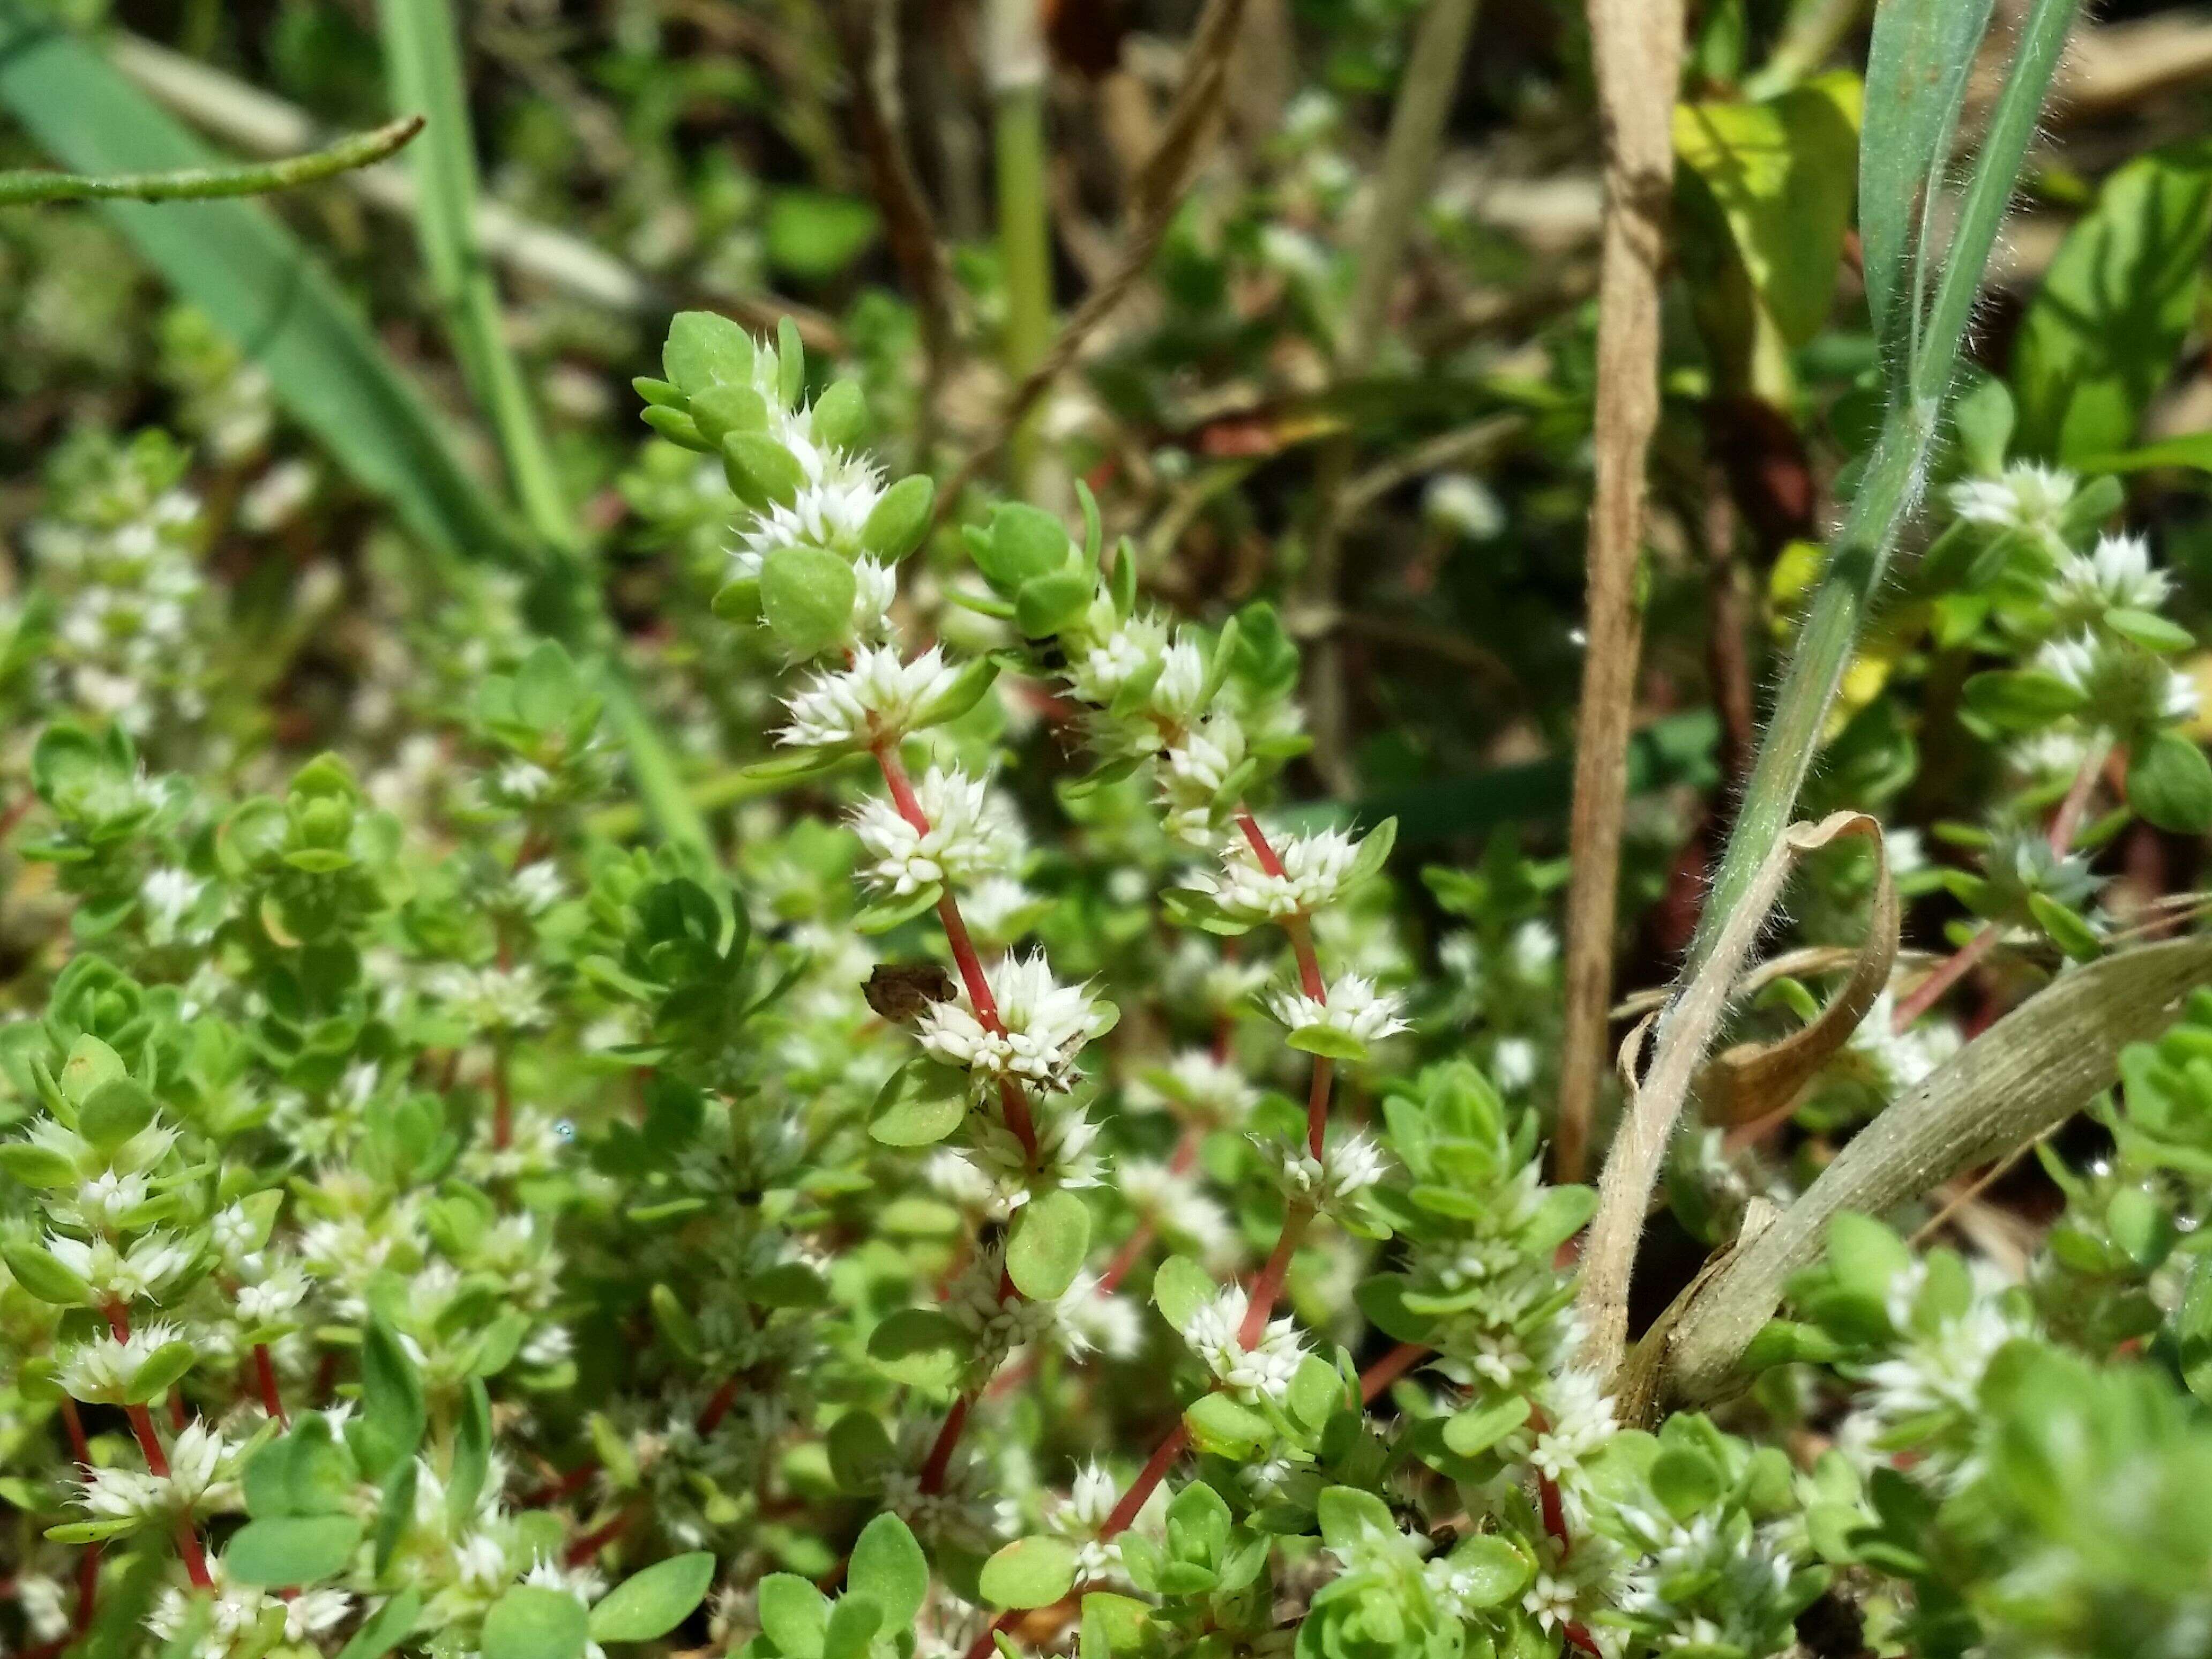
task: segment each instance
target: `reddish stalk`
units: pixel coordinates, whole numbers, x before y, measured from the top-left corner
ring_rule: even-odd
[[[1433,1351],[1430,1345],[1403,1341],[1360,1374],[1359,1382],[1362,1404],[1370,1404]]]
[[[1188,1443],[1189,1437],[1186,1425],[1179,1419],[1174,1429],[1157,1447],[1139,1475],[1121,1498],[1102,1528],[1099,1535],[1101,1541],[1112,1539],[1133,1523],[1136,1516]]]
[[[733,1404],[743,1381],[743,1373],[734,1373],[721,1384],[703,1407],[696,1421],[696,1431],[702,1437],[711,1434],[724,1419]]]
[[[566,1564],[573,1568],[588,1561],[607,1545],[620,1536],[633,1523],[636,1512],[634,1509],[626,1508],[601,1526],[579,1537],[569,1545],[566,1553]]]
[[[253,1349],[253,1360],[262,1401],[265,1411],[284,1428],[289,1430],[289,1419],[283,1403],[270,1353],[266,1345],[257,1343]]]
[[[972,1396],[964,1395],[957,1399],[945,1419],[927,1458],[921,1475],[921,1491],[932,1494],[941,1491],[951,1459],[972,1407]]]
[[[62,1413],[74,1461],[81,1466],[89,1468],[91,1464],[88,1439],[76,1400],[64,1395],[61,1401]]]
[[[143,1403],[126,1407],[126,1414],[150,1473],[166,1480],[171,1471],[149,1412]],[[175,1524],[175,1539],[191,1583],[198,1589],[212,1589],[212,1582],[200,1542],[188,1516],[179,1516]],[[106,1304],[102,1310],[118,1342],[127,1341],[131,1334],[127,1310],[118,1299]]]
[[[495,1046],[492,1074],[494,1101],[493,1144],[495,1150],[505,1151],[511,1146],[513,1128],[513,1104],[507,1045],[503,1042]]]
[[[1248,1308],[1237,1340],[1241,1346],[1249,1351],[1259,1344],[1285,1279],[1292,1255],[1315,1212],[1301,1205],[1289,1209],[1278,1240],[1248,1296]]]

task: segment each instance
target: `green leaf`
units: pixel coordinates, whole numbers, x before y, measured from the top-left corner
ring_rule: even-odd
[[[757,1616],[763,1632],[788,1659],[811,1659],[820,1653],[830,1607],[828,1598],[811,1583],[793,1574],[778,1572],[763,1577],[757,1590]]]
[[[965,1117],[968,1108],[968,1081],[964,1072],[919,1054],[905,1062],[885,1083],[871,1109],[869,1135],[883,1145],[909,1148],[933,1144],[952,1133]]]
[[[1024,1609],[1049,1606],[1065,1597],[1073,1586],[1077,1557],[1073,1545],[1059,1538],[1042,1535],[1016,1540],[996,1552],[983,1564],[979,1582],[980,1594],[986,1603],[1004,1608]]]
[[[752,339],[740,325],[718,313],[696,310],[679,312],[672,319],[663,353],[664,369],[668,380],[692,399],[720,385],[750,388],[756,350]]]
[[[876,1632],[885,1623],[881,1610],[863,1595],[848,1594],[840,1598],[832,1607],[822,1643],[823,1659],[865,1659]]]
[[[1474,1609],[1499,1607],[1520,1594],[1534,1575],[1534,1565],[1505,1538],[1492,1534],[1478,1534],[1464,1540],[1448,1558],[1454,1597],[1461,1603]]]
[[[413,1455],[427,1425],[427,1411],[420,1377],[392,1328],[380,1315],[373,1315],[362,1346],[362,1416],[349,1426],[349,1438],[368,1478],[379,1480],[393,1464]]]
[[[50,1190],[77,1187],[82,1178],[70,1158],[56,1150],[24,1140],[0,1146],[0,1172],[23,1186],[33,1189]]]
[[[79,1133],[101,1152],[112,1152],[149,1125],[155,1116],[155,1103],[145,1089],[130,1078],[114,1078],[98,1085],[85,1097],[79,1109]]]
[[[191,1369],[198,1352],[191,1342],[180,1340],[157,1347],[134,1371],[125,1391],[125,1403],[138,1404],[161,1397]]]
[[[760,574],[760,602],[767,624],[796,658],[811,658],[846,636],[850,630],[858,582],[852,565],[837,554],[811,545],[796,544],[775,550],[764,560]]]
[[[1012,594],[1030,580],[1069,564],[1073,548],[1065,528],[1054,515],[1023,503],[1000,505],[994,515],[987,534],[975,541],[973,547],[976,564],[995,589]]]
[[[1512,1395],[1484,1407],[1467,1408],[1454,1414],[1444,1425],[1441,1435],[1448,1449],[1461,1457],[1479,1456],[1527,1420],[1530,1413],[1530,1404],[1524,1395]]]
[[[1931,180],[1938,179],[1965,97],[1968,74],[1991,13],[1992,0],[1885,0],[1875,9],[1868,52],[1858,161],[1858,213],[1865,289],[1877,337],[1893,348],[1908,339],[1920,302],[1914,222]]]
[[[718,450],[721,440],[734,432],[764,432],[769,425],[769,410],[766,398],[750,385],[711,384],[690,398],[689,415],[701,434]]]
[[[675,1628],[699,1606],[713,1581],[715,1563],[711,1552],[693,1552],[663,1560],[626,1578],[592,1608],[587,1625],[590,1639],[599,1643],[655,1640]]]
[[[2080,711],[2086,704],[2082,693],[2055,675],[2040,670],[1998,670],[1973,674],[1965,684],[1962,698],[1967,711],[2003,729],[2021,731],[2033,730]]]
[[[2208,244],[2212,242],[2212,140],[2197,139],[2136,158],[2118,169],[2104,183],[2095,208],[2069,232],[2022,321],[2013,357],[2023,449],[2062,460],[2124,450],[2134,439],[2146,408],[2172,374],[2176,356],[2195,319]]]
[[[2092,961],[2103,953],[2103,943],[2085,921],[2068,907],[2043,893],[2034,892],[2027,895],[2027,908],[2038,926],[2069,958],[2078,961]]]
[[[1326,1024],[1316,1023],[1291,1029],[1285,1040],[1288,1046],[1303,1052],[1344,1062],[1357,1063],[1368,1060],[1370,1051],[1365,1042],[1356,1036]]]
[[[1153,1301],[1170,1326],[1179,1332],[1186,1328],[1194,1316],[1218,1296],[1219,1286],[1205,1268],[1191,1258],[1181,1255],[1168,1257],[1155,1273],[1152,1292]]]
[[[267,373],[276,398],[359,483],[390,501],[412,532],[447,551],[521,562],[520,544],[503,512],[459,464],[416,391],[401,378],[371,331],[321,265],[265,207],[246,200],[181,203],[106,203],[99,207],[183,299],[199,307],[251,362]],[[69,167],[94,174],[209,166],[222,160],[110,66],[96,48],[36,14],[26,0],[0,0],[0,97],[45,150]]]
[[[589,1639],[586,1613],[581,1601],[567,1591],[523,1583],[510,1589],[483,1614],[480,1645],[481,1659],[580,1659]]]
[[[1274,1423],[1266,1413],[1224,1393],[1212,1393],[1201,1396],[1186,1409],[1183,1418],[1194,1443],[1202,1452],[1244,1462],[1273,1443],[1278,1435]]]
[[[224,1551],[223,1563],[229,1577],[243,1583],[276,1587],[312,1584],[343,1571],[363,1535],[362,1523],[349,1516],[279,1516],[250,1521],[231,1537]]]
[[[2154,825],[2174,832],[2196,836],[2212,829],[2212,764],[2197,743],[2176,731],[2160,732],[2138,746],[2126,775],[2129,805]]]
[[[1006,1248],[1005,1266],[1015,1286],[1026,1296],[1042,1301],[1053,1301],[1066,1292],[1080,1269],[1088,1247],[1092,1220],[1088,1206],[1077,1193],[1061,1187],[1022,1206],[1015,1214]]]
[[[386,1571],[412,1519],[422,1465],[410,1457],[394,1465],[382,1483],[377,1515],[372,1535],[372,1560],[374,1570],[380,1576]]]
[[[857,381],[840,380],[829,386],[816,401],[811,412],[811,434],[817,444],[848,451],[860,447],[866,439],[867,415],[865,396]]]
[[[449,1520],[458,1534],[463,1522],[474,1515],[488,1474],[492,1447],[492,1428],[488,1393],[481,1377],[468,1378],[461,1415],[457,1427],[452,1470],[447,1485],[447,1508]]]
[[[790,505],[805,484],[805,475],[799,461],[783,444],[763,433],[733,432],[724,436],[720,446],[727,482],[741,501],[751,506]]]
[[[410,1588],[400,1591],[364,1620],[340,1652],[337,1659],[379,1659],[401,1644],[411,1633],[422,1609],[421,1592]]]
[[[1893,1231],[1869,1217],[1848,1212],[1836,1215],[1828,1224],[1827,1257],[1838,1284],[1848,1291],[1883,1300],[1894,1277],[1911,1269],[1911,1252]]]
[[[848,1561],[848,1583],[853,1591],[864,1595],[883,1612],[885,1624],[895,1630],[909,1626],[927,1597],[930,1571],[926,1556],[904,1522],[897,1515],[884,1511],[872,1519],[856,1539]]]
[[[1016,625],[1025,640],[1046,639],[1058,635],[1083,614],[1096,593],[1095,579],[1087,568],[1071,563],[1024,580],[1015,593]]]
[[[1826,76],[1763,103],[1713,102],[1678,105],[1674,116],[1674,141],[1677,156],[1717,204],[1759,300],[1786,343],[1802,345],[1827,322],[1852,198],[1857,84],[1849,75]]]
[[[864,550],[883,563],[903,559],[918,546],[927,532],[934,503],[934,483],[927,476],[916,475],[900,480],[883,494],[862,526],[860,538]]]
[[[786,188],[772,192],[763,228],[763,246],[772,266],[803,282],[821,282],[839,275],[875,242],[881,225],[874,207],[864,199],[805,188]]]
[[[18,1285],[35,1298],[59,1306],[70,1307],[90,1305],[90,1285],[41,1246],[12,1243],[0,1246],[0,1257]]]
[[[1668,1446],[1660,1451],[1649,1469],[1648,1479],[1655,1497],[1677,1522],[1686,1522],[1718,1499],[1724,1486],[1722,1471],[1708,1455],[1686,1448]]]
[[[933,1309],[910,1308],[894,1311],[876,1326],[867,1342],[870,1357],[894,1380],[940,1392],[950,1389],[971,1346],[965,1332],[949,1316]]]

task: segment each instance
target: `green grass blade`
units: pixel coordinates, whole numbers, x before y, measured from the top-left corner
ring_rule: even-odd
[[[146,204],[112,202],[100,205],[153,266],[269,374],[279,400],[363,486],[390,501],[410,531],[446,550],[521,562],[524,549],[500,506],[459,465],[420,396],[391,366],[360,316],[321,265],[263,206],[243,200]],[[0,0],[0,100],[58,161],[82,173],[104,173],[210,167],[221,161],[111,68],[93,47],[56,25],[34,16],[21,0]]]
[[[198,200],[266,194],[297,187],[380,161],[403,147],[422,129],[422,117],[410,116],[304,155],[263,163],[144,173],[94,175],[44,170],[0,171],[0,207],[88,200]]]
[[[1878,338],[1893,345],[1910,337],[1922,297],[1906,274],[1919,268],[1913,245],[1913,220],[1925,194],[1930,196],[1966,94],[1967,75],[1991,14],[1992,0],[1882,0],[1876,10],[1869,47],[1859,161],[1860,230],[1866,295]]]
[[[472,389],[495,429],[524,519],[537,537],[561,556],[572,555],[580,544],[577,529],[520,370],[505,337],[496,282],[477,245],[475,232],[477,175],[454,21],[445,0],[380,0],[380,10],[393,104],[423,113],[428,127],[411,155],[418,187],[417,223],[423,256]]]
[[[1798,793],[1818,749],[1822,727],[1872,597],[1922,487],[1944,398],[1954,374],[1973,301],[2079,0],[2034,0],[2007,80],[1986,129],[1916,353],[1902,368],[1903,392],[1893,399],[1798,638],[1738,817],[1691,947],[1684,981],[1701,969],[1729,915],[1739,905],[1795,810]],[[1942,64],[1923,62],[1920,72],[1934,76]]]

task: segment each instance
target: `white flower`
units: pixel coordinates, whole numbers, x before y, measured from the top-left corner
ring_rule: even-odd
[[[1223,847],[1221,875],[1200,875],[1197,884],[1230,918],[1254,924],[1311,914],[1338,901],[1352,876],[1361,844],[1346,831],[1328,830],[1313,835],[1283,837],[1275,853],[1279,873],[1264,869],[1257,850],[1245,834],[1233,831]]]
[[[1555,1480],[1564,1480],[1577,1473],[1583,1462],[1617,1432],[1613,1401],[1604,1394],[1598,1379],[1590,1372],[1570,1368],[1554,1379],[1544,1392],[1545,1427],[1538,1434],[1528,1461],[1536,1470]]]
[[[1547,1632],[1575,1620],[1578,1589],[1571,1579],[1547,1571],[1538,1573],[1522,1599],[1522,1606]]]
[[[2146,724],[2174,723],[2195,717],[2200,697],[2195,680],[2153,653],[2123,639],[2084,633],[2045,644],[2033,664],[2079,693],[2088,705],[2083,716],[2122,732]]]
[[[1161,671],[1149,697],[1152,708],[1162,720],[1174,726],[1188,726],[1201,711],[1198,703],[1206,677],[1206,659],[1194,639],[1186,635],[1167,646],[1161,654]]]
[[[169,1482],[135,1468],[90,1468],[79,1482],[76,1500],[90,1516],[98,1519],[151,1519],[164,1513],[168,1506]]]
[[[1409,1029],[1408,1023],[1398,1016],[1401,1000],[1395,995],[1377,991],[1370,980],[1358,974],[1345,974],[1328,990],[1326,1003],[1297,990],[1283,989],[1269,994],[1266,1004],[1268,1012],[1293,1033],[1318,1030],[1336,1032],[1365,1045]]]
[[[933,1004],[921,1018],[916,1031],[925,1052],[942,1062],[969,1070],[981,1097],[998,1081],[1009,1079],[1058,1092],[1070,1089],[1076,1077],[1075,1056],[1083,1044],[1110,1030],[1115,1017],[1113,1009],[1092,1000],[1085,986],[1064,987],[1054,983],[1042,952],[1005,958],[985,973],[995,1010],[989,1018],[979,1017],[964,983],[956,999]]]
[[[308,1284],[298,1267],[283,1264],[274,1267],[260,1282],[240,1285],[234,1304],[240,1318],[251,1326],[284,1322],[305,1297]]]
[[[775,434],[799,462],[805,480],[790,504],[772,504],[754,513],[732,549],[732,574],[757,579],[767,555],[797,543],[823,548],[852,559],[860,554],[861,532],[884,493],[878,470],[866,458],[821,446],[811,437],[811,412],[786,417],[782,430]],[[775,394],[768,393],[773,409]]]
[[[425,981],[425,988],[473,1030],[511,1032],[529,1030],[544,1025],[551,1018],[541,981],[535,968],[525,963],[508,968],[490,965],[472,969],[450,963],[434,971]]]
[[[1019,856],[1019,830],[1009,810],[990,793],[987,781],[932,767],[915,786],[915,801],[927,830],[919,830],[888,800],[872,797],[857,809],[851,822],[868,859],[860,873],[884,895],[902,899],[939,883],[967,884],[1012,866]]]
[[[1531,919],[1516,927],[1510,943],[1510,959],[1514,973],[1522,980],[1537,980],[1545,975],[1558,958],[1559,946],[1557,933],[1547,922]]]
[[[48,1574],[25,1571],[16,1574],[14,1583],[15,1602],[24,1616],[34,1639],[41,1644],[58,1643],[71,1628],[70,1616],[64,1606],[63,1584]]]
[[[895,646],[862,647],[848,669],[821,673],[786,703],[792,722],[777,734],[777,742],[788,746],[845,748],[900,739],[921,724],[933,704],[952,686],[961,671],[946,662],[940,649],[933,646],[908,662],[902,662]]]
[[[131,1302],[141,1299],[158,1301],[169,1282],[191,1265],[193,1252],[164,1231],[157,1230],[144,1233],[125,1251],[104,1237],[88,1243],[49,1233],[45,1246],[62,1264],[86,1281],[102,1299]]]
[[[1008,941],[1018,930],[1017,924],[1037,899],[1018,878],[1005,873],[988,873],[974,883],[965,893],[963,907],[965,919],[975,933],[987,940]],[[1018,849],[1020,842],[1017,832],[1013,842]]]
[[[1148,614],[1126,619],[1110,634],[1079,653],[1070,663],[1066,681],[1072,692],[1082,701],[1099,706],[1109,705],[1124,688],[1161,662],[1167,639],[1165,626],[1155,617]]]
[[[981,1117],[972,1124],[976,1155],[983,1164],[995,1172],[1010,1209],[1025,1201],[1031,1192],[1053,1187],[1085,1188],[1101,1184],[1104,1164],[1095,1148],[1101,1131],[1081,1110],[1060,1110],[1036,1115],[1032,1126],[1037,1148],[1032,1159],[1016,1134],[997,1115]]]
[[[145,1176],[106,1170],[80,1185],[75,1200],[76,1215],[82,1224],[111,1231],[124,1215],[146,1201],[149,1191]]]
[[[2051,599],[2063,627],[2097,621],[2110,608],[2157,611],[2171,593],[2171,580],[2164,572],[2152,568],[2148,542],[2142,537],[2107,534],[2100,537],[2093,552],[2086,555],[2069,550],[2062,556],[2051,586]]]
[[[2050,555],[2063,551],[2063,521],[2075,493],[2075,480],[2071,472],[2033,463],[2014,463],[1996,479],[1971,479],[1951,486],[1948,497],[1955,514],[1967,522],[1997,530],[2016,532],[2028,537]]]
[[[1049,1336],[1073,1355],[1087,1351],[1088,1340],[1061,1316],[1061,1306],[1074,1300],[1079,1287],[1085,1301],[1095,1298],[1096,1281],[1081,1277],[1061,1298],[1053,1302],[1025,1297],[1006,1285],[1002,1253],[995,1249],[979,1251],[948,1291],[942,1310],[977,1339],[975,1364],[984,1376],[992,1374],[1013,1349]]]
[[[1208,1049],[1194,1048],[1177,1051],[1164,1071],[1151,1079],[1151,1086],[1163,1098],[1180,1108],[1182,1115],[1206,1127],[1236,1127],[1246,1118],[1259,1098],[1258,1092],[1235,1066],[1216,1057]]]
[[[71,1348],[61,1360],[58,1378],[65,1392],[76,1400],[88,1402],[119,1403],[132,1376],[159,1349],[181,1338],[177,1327],[157,1320],[139,1325],[126,1340],[118,1340],[111,1334],[96,1335]]]
[[[1244,758],[1246,744],[1243,730],[1232,714],[1217,709],[1164,749],[1159,775],[1160,799],[1169,835],[1188,844],[1205,845],[1212,840],[1218,816],[1217,798]]]
[[[166,866],[151,871],[141,884],[139,897],[145,911],[149,936],[158,944],[176,939],[183,919],[206,890],[207,884],[181,869]]]
[[[1534,1043],[1526,1037],[1509,1036],[1499,1039],[1492,1049],[1491,1070],[1494,1080],[1504,1092],[1516,1093],[1527,1088],[1535,1079],[1540,1058]]]
[[[1386,1155],[1374,1137],[1362,1131],[1343,1137],[1335,1146],[1325,1147],[1326,1160],[1315,1158],[1304,1138],[1291,1144],[1253,1137],[1263,1157],[1270,1160],[1277,1184],[1289,1200],[1332,1212],[1340,1212],[1352,1198],[1380,1181],[1387,1166]]]
[[[1293,1320],[1286,1316],[1273,1319],[1258,1336],[1256,1346],[1247,1349],[1240,1336],[1249,1307],[1245,1290],[1231,1285],[1194,1314],[1183,1334],[1187,1344],[1222,1386],[1252,1404],[1264,1399],[1280,1403],[1287,1397],[1289,1388],[1305,1352]]]
[[[1210,1264],[1227,1261],[1234,1253],[1237,1237],[1226,1211],[1206,1192],[1197,1177],[1154,1161],[1122,1158],[1116,1161],[1115,1186],[1135,1213],[1151,1220],[1159,1231],[1177,1243],[1188,1245],[1200,1260]]]

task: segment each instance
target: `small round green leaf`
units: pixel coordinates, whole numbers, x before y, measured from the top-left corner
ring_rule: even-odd
[[[726,476],[733,491],[748,505],[790,505],[806,481],[799,460],[781,443],[761,432],[731,432],[721,440]]]
[[[343,1571],[363,1534],[362,1523],[349,1516],[279,1516],[251,1521],[233,1535],[223,1553],[224,1565],[230,1577],[245,1583],[268,1586],[308,1585]],[[494,1659],[487,1641],[485,1659]]]
[[[1073,1585],[1077,1557],[1073,1547],[1060,1538],[1042,1535],[1020,1540],[1002,1547],[985,1562],[980,1577],[980,1591],[985,1602],[1004,1608],[1024,1609],[1048,1606],[1065,1597]]]
[[[762,568],[759,592],[763,613],[772,631],[796,657],[811,657],[843,638],[849,632],[857,586],[855,573],[846,559],[821,548],[796,544],[769,553]]]
[[[878,561],[890,563],[904,557],[918,545],[926,533],[934,502],[934,483],[927,476],[915,475],[901,480],[883,493],[860,532],[862,548]]]
[[[1091,1217],[1088,1206],[1075,1192],[1061,1187],[1022,1206],[1014,1216],[1006,1255],[1006,1268],[1015,1286],[1024,1295],[1041,1301],[1054,1300],[1066,1292],[1081,1267],[1090,1241]]]
[[[2177,732],[2161,732],[2140,746],[2126,776],[2129,804],[2147,820],[2160,828],[2183,834],[2201,834],[2212,827],[2212,765],[2201,747]]]
[[[862,1531],[852,1549],[847,1581],[854,1592],[865,1595],[884,1613],[885,1623],[894,1630],[909,1626],[927,1597],[930,1569],[923,1552],[904,1522],[897,1515],[887,1512],[877,1516]]]

